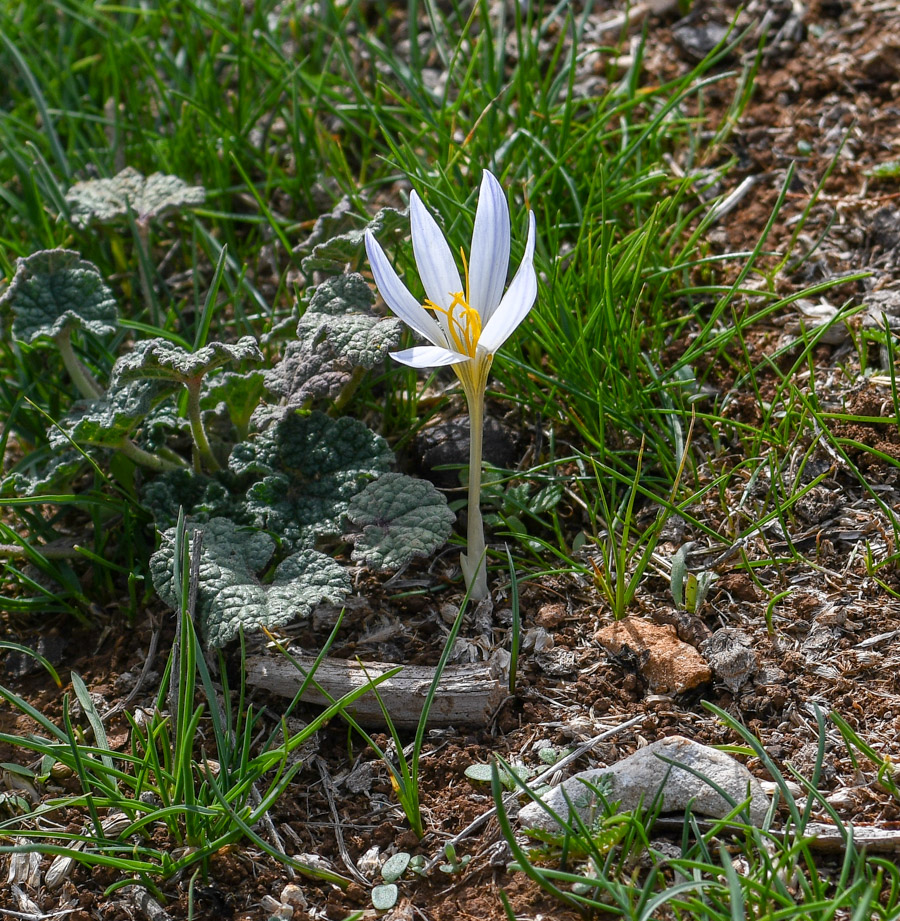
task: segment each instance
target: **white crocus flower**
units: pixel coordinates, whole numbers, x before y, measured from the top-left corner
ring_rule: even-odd
[[[482,179],[469,260],[462,254],[465,282],[464,286],[451,251],[439,227],[414,190],[411,194],[410,208],[413,251],[427,300],[421,305],[398,276],[372,234],[366,233],[366,248],[374,278],[382,296],[394,313],[432,344],[391,353],[394,359],[417,369],[451,365],[462,384],[469,407],[471,425],[467,553],[462,555],[463,571],[473,599],[479,600],[487,596],[484,532],[480,504],[484,395],[493,356],[532,309],[538,289],[533,260],[535,241],[535,218],[531,211],[524,256],[509,287],[504,294],[510,256],[510,218],[506,198],[497,179],[486,169]]]

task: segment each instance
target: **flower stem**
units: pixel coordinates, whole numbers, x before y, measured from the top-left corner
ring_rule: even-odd
[[[482,515],[480,507],[481,497],[483,433],[484,423],[484,387],[471,388],[465,387],[470,419],[470,443],[467,518],[467,551],[461,555],[461,565],[471,600],[479,602],[488,596],[486,564],[486,548]]]
[[[84,366],[75,353],[71,340],[71,330],[67,328],[56,335],[53,340],[57,347],[72,381],[85,399],[94,400],[103,396],[103,389]]]
[[[188,417],[198,456],[210,471],[217,471],[221,469],[211,449],[202,421],[200,406],[200,392],[202,377],[185,383],[188,394]]]

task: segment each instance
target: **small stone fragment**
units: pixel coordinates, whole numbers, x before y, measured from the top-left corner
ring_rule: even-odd
[[[713,21],[699,22],[697,16],[689,16],[672,26],[672,35],[676,43],[688,58],[699,61],[705,57],[726,38],[729,30],[727,26]]]
[[[344,784],[348,791],[354,794],[369,793],[376,776],[375,766],[373,762],[365,761],[357,763],[344,780]]]
[[[308,903],[304,893],[301,887],[292,883],[285,886],[280,895],[280,901],[284,904],[295,908],[308,909]]]
[[[543,803],[563,818],[569,817],[568,797],[584,821],[590,825],[596,800],[587,783],[608,787],[607,800],[624,811],[636,809],[641,803],[647,809],[662,788],[662,812],[682,812],[689,804],[694,814],[720,819],[734,808],[713,787],[720,788],[737,803],[750,796],[749,812],[752,823],[759,825],[765,817],[769,804],[760,782],[741,764],[729,755],[678,735],[659,740],[607,768],[590,770],[578,773],[543,796]],[[555,832],[560,830],[558,824],[537,801],[523,807],[519,813],[519,821],[524,828]],[[671,765],[670,760],[691,770]],[[697,775],[710,779],[706,785]]]
[[[757,672],[757,658],[752,639],[745,631],[730,627],[723,627],[718,630],[707,640],[700,647],[717,677],[734,693]]]
[[[381,856],[381,848],[377,845],[373,845],[357,860],[357,869],[366,877],[372,879],[379,873],[382,863]]]
[[[553,648],[555,644],[553,639],[547,631],[542,627],[537,627],[524,632],[522,645],[526,651],[532,650],[537,654],[546,652]]]
[[[537,625],[548,630],[554,629],[566,621],[568,616],[566,605],[561,603],[546,603],[540,607],[534,619]]]
[[[638,669],[654,693],[682,693],[711,679],[712,673],[707,663],[694,647],[679,640],[674,626],[654,624],[634,617],[628,617],[600,630],[594,638],[604,646],[611,655],[618,656],[632,654],[636,656]]]
[[[575,653],[571,650],[560,647],[553,647],[537,657],[538,664],[544,673],[553,676],[560,677],[574,673],[578,669]]]

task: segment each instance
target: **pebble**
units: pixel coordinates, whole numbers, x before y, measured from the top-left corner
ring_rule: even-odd
[[[720,819],[733,808],[713,787],[702,782],[696,774],[703,775],[737,802],[742,802],[750,791],[749,819],[756,825],[761,825],[769,806],[769,801],[760,783],[743,765],[727,754],[684,737],[676,735],[656,741],[609,767],[580,772],[542,796],[543,803],[564,819],[570,814],[566,799],[570,800],[583,820],[590,825],[596,804],[594,795],[586,784],[601,785],[608,784],[607,800],[624,811],[636,809],[641,804],[648,809],[661,787],[663,791],[662,812],[683,812],[689,804],[695,814]],[[558,833],[560,827],[539,802],[532,802],[521,809],[517,818],[524,828]],[[684,770],[661,759],[669,759],[692,770]]]
[[[637,668],[649,684],[651,692],[658,694],[671,693],[682,693],[710,680],[712,673],[706,661],[695,648],[679,639],[675,627],[667,624],[655,624],[636,617],[627,617],[598,631],[594,638],[614,656],[631,653],[636,655]]]

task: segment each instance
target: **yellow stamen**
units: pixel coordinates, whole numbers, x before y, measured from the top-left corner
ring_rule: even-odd
[[[461,250],[465,276],[465,292],[449,292],[452,300],[448,308],[443,308],[427,298],[424,303],[425,307],[446,316],[448,332],[457,351],[474,358],[482,330],[481,317],[477,310],[469,305],[469,275],[468,266],[464,251]]]

